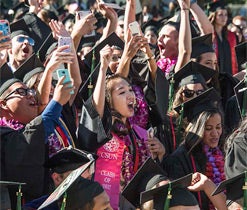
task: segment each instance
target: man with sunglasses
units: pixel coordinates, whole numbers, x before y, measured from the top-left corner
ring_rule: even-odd
[[[47,192],[47,175],[43,166],[43,164],[48,154],[48,141],[46,137],[47,133],[47,124],[51,118],[54,120],[58,119],[61,113],[62,107],[69,100],[71,88],[62,84],[63,79],[59,80],[55,90],[53,98],[42,114],[38,116],[37,104],[35,98],[35,91],[28,89],[26,85],[19,80],[13,77],[13,74],[6,63],[0,68],[0,82],[0,131],[1,139],[0,143],[1,163],[1,175],[0,180],[8,180],[27,183],[23,189],[23,198],[26,201],[32,200],[42,195]],[[16,205],[16,193],[18,189],[15,187],[8,188],[12,209],[15,209]]]
[[[19,20],[20,21],[15,22],[10,25],[11,32],[12,46],[10,50],[9,51],[9,60],[8,64],[11,68],[13,72],[19,67],[31,56],[34,51],[33,46],[34,48],[35,43],[34,39],[30,37],[30,32],[28,28],[28,27],[23,19]]]

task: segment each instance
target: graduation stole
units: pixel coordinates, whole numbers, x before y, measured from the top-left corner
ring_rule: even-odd
[[[121,171],[123,163],[124,159],[123,159],[126,146],[125,141],[114,133],[112,133],[113,138],[97,150],[98,159],[96,161],[95,181],[97,181],[100,183],[111,199],[110,200],[111,205],[114,210],[117,210],[119,206],[119,197],[121,189],[120,188],[121,175],[122,175]],[[132,128],[137,134],[138,138],[142,139],[147,140],[147,130],[143,129],[136,125],[133,125]],[[137,153],[134,161],[134,171],[137,172],[139,163],[141,157]],[[138,146],[136,142],[136,150],[138,153]],[[126,172],[130,174],[130,171]]]
[[[55,128],[55,132],[59,140],[63,147],[67,147],[71,145],[71,146],[75,147],[72,136],[71,135],[66,125],[62,119],[63,118],[59,118],[59,122],[57,126]]]

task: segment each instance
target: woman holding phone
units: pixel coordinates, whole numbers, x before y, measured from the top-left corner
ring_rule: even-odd
[[[100,142],[93,142],[89,138],[85,144],[85,149],[97,152],[98,157],[96,164],[95,180],[102,184],[103,187],[111,198],[111,205],[114,209],[118,209],[119,203],[119,195],[122,190],[135,174],[138,169],[151,154],[155,157],[159,158],[166,153],[162,144],[158,145],[152,143],[160,140],[156,138],[148,138],[147,131],[135,124],[131,124],[128,120],[128,118],[134,115],[135,102],[136,98],[131,86],[127,79],[116,74],[109,77],[106,76],[107,68],[111,59],[113,49],[107,45],[100,52],[101,60],[101,64],[97,81],[93,95],[86,104],[85,106],[92,115],[98,115],[97,118],[103,121],[103,126],[105,127],[109,126],[109,122],[104,125],[105,112],[106,108],[110,108],[111,116],[111,124],[110,131],[111,137],[109,142],[108,139],[104,139]]]

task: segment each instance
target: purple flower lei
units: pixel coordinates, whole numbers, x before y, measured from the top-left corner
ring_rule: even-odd
[[[224,167],[224,156],[222,152],[219,148],[219,147],[214,148],[210,148],[208,145],[204,145],[204,151],[206,155],[207,159],[206,168],[206,175],[217,185],[221,182],[225,180]]]
[[[129,148],[131,144],[131,140],[129,134],[125,135],[118,135],[124,143],[125,144],[124,147],[123,157],[121,169],[122,177],[123,179],[121,183],[121,186],[126,186],[135,174],[134,167],[134,158],[132,153],[131,155]],[[142,139],[136,138],[135,139],[137,147],[136,152],[138,152],[139,157],[139,161],[138,168],[144,163],[149,154],[148,155],[148,150],[145,143]],[[122,130],[122,129],[126,130],[126,125],[122,124],[123,123],[118,123],[116,127],[120,129],[118,130]]]
[[[23,128],[25,126],[19,122],[12,119],[11,120],[7,120],[4,116],[3,118],[0,118],[0,126],[5,127],[9,127],[15,130],[19,130]]]

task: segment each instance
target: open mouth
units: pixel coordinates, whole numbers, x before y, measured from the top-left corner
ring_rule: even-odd
[[[27,45],[23,50],[23,52],[27,54],[28,52],[29,54],[29,49]]]
[[[134,102],[133,101],[128,103],[128,107],[130,110],[134,110]]]

